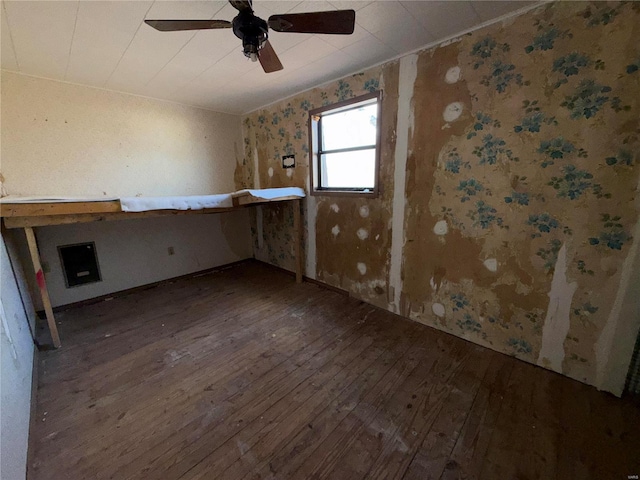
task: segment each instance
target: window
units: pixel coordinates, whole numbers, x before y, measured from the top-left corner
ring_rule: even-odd
[[[380,115],[382,91],[373,93],[310,111],[311,165],[311,174],[312,194],[321,195],[336,193],[376,196],[378,192],[378,175],[380,135]]]

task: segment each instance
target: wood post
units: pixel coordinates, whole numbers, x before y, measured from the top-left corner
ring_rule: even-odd
[[[294,236],[296,268],[296,283],[302,283],[303,277],[303,265],[302,244],[303,240],[301,220],[301,200],[299,199],[292,202],[292,205],[294,210],[293,214],[294,226]]]
[[[61,344],[53,311],[46,284],[44,273],[41,266],[39,253],[33,228],[29,227],[25,227],[25,232],[38,287],[40,291],[41,297],[54,347],[59,348]]]

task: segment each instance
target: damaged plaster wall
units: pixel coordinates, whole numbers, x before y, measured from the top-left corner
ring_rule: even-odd
[[[3,186],[8,194],[21,195],[102,196],[146,196],[214,194],[234,191],[234,169],[237,157],[242,156],[242,140],[239,117],[161,101],[22,75],[2,71],[1,143]],[[58,306],[252,257],[248,212],[239,211],[221,215],[144,219],[36,228],[53,305]],[[66,289],[57,245],[95,241],[102,274],[101,282]],[[32,272],[28,256],[21,255],[25,272]],[[41,309],[39,295],[35,295],[36,308]],[[15,237],[24,242],[23,236],[19,234]]]
[[[381,88],[384,92],[382,126],[381,195],[374,199],[321,196],[313,198],[313,212],[305,212],[307,243],[307,275],[349,291],[353,296],[469,340],[620,394],[631,352],[615,348],[622,337],[635,339],[640,323],[632,290],[639,283],[636,265],[638,206],[634,201],[640,174],[640,43],[640,6],[636,3],[563,3],[551,3],[433,48],[308,91],[247,115],[244,119],[245,159],[238,163],[235,176],[251,184],[258,178],[262,187],[308,186],[307,110]],[[282,207],[266,213],[259,249],[254,229],[254,247],[260,259],[293,270],[291,228],[279,228],[292,214]],[[296,171],[281,169],[280,161],[283,154],[296,154]]]
[[[398,64],[394,63],[358,74],[329,86],[330,90],[319,88],[273,107],[256,112],[244,119],[245,148],[245,162],[237,164],[236,179],[258,183],[264,188],[295,185],[309,188],[307,129],[308,110],[316,106],[325,105],[379,89],[384,89],[384,107],[382,111],[381,195],[373,201],[357,197],[318,197],[306,199],[304,217],[306,272],[308,276],[350,291],[383,308],[389,307],[388,289],[391,245],[392,206],[394,195],[394,168],[398,90]],[[293,223],[291,205],[276,206],[263,206],[262,230],[254,223],[254,251],[257,258],[290,270],[294,269],[292,230]],[[282,169],[281,157],[288,154],[296,154],[296,169]],[[257,153],[259,161],[257,170],[251,161]],[[370,291],[375,295],[369,298]]]

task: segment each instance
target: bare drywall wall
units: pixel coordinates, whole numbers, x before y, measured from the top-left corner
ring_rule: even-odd
[[[1,172],[4,178],[3,186],[8,194],[31,195],[153,196],[225,193],[233,191],[236,154],[241,155],[242,141],[239,117],[133,96],[10,73],[2,72]],[[220,216],[177,217],[74,225],[36,229],[39,245],[48,270],[46,274],[53,305],[61,305],[209,268],[250,257],[249,220],[246,212],[234,212]],[[58,245],[80,243],[86,241],[96,241],[103,278],[102,282],[66,289],[57,250]],[[29,265],[26,250],[20,248],[24,265]],[[39,297],[35,296],[36,308],[41,308]],[[168,255],[168,247],[173,247],[175,255]]]
[[[38,229],[38,238],[43,266],[47,271],[47,284],[54,306],[63,305],[125,289],[147,284],[247,258],[252,255],[247,210],[220,214],[171,217],[159,217],[146,219],[44,227]],[[101,281],[67,289],[57,247],[59,246],[94,241],[101,274]]]
[[[314,259],[306,261],[310,276],[349,291],[354,296],[480,344],[620,394],[630,348],[617,349],[614,338],[635,338],[640,318],[620,319],[622,312],[636,312],[627,290],[639,280],[631,266],[639,239],[634,231],[640,214],[635,199],[640,171],[640,99],[636,93],[640,90],[640,5],[633,3],[588,3],[556,2],[484,28],[433,49],[325,85],[249,114],[244,118],[245,160],[238,163],[235,177],[249,183],[258,177],[262,186],[307,185],[308,167],[307,110],[351,97],[379,87],[384,90],[383,119],[382,195],[376,199],[317,197],[304,218]],[[261,246],[253,247],[269,261],[289,269],[293,265],[287,242],[288,230],[271,229],[267,221],[261,230]],[[282,154],[296,154],[296,170],[287,176],[279,165]],[[361,228],[370,233],[364,240],[356,234]]]
[[[26,479],[28,435],[30,419],[34,349],[30,328],[18,287],[18,283],[11,267],[3,236],[0,234],[0,478],[5,479]]]

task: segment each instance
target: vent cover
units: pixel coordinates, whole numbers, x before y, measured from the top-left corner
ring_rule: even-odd
[[[80,244],[58,246],[58,249],[64,273],[66,286],[68,288],[101,281],[101,277],[97,259],[97,254],[94,241]]]

